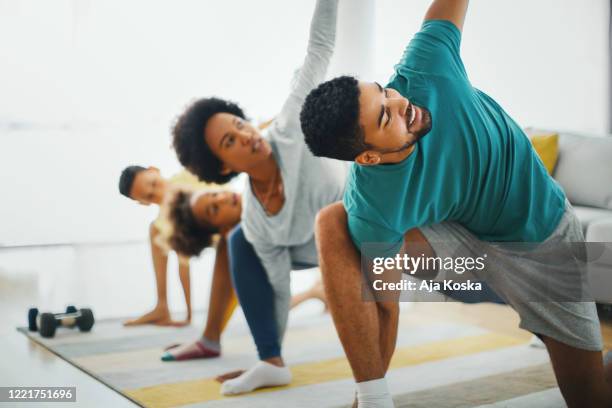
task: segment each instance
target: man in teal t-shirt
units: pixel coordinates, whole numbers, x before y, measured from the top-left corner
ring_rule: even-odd
[[[409,229],[449,221],[459,222],[482,240],[539,242],[549,236],[560,220],[565,208],[565,194],[548,174],[522,130],[494,100],[470,84],[459,54],[461,34],[452,22],[441,20],[427,20],[409,44],[388,85],[384,89],[375,83],[362,83],[358,85],[363,95],[372,94],[373,103],[360,113],[371,116],[375,125],[371,145],[380,139],[392,158],[373,150],[358,151],[358,146],[349,153],[359,165],[352,166],[344,197],[344,203],[349,219],[349,230],[357,246],[368,241],[397,244]],[[336,81],[350,83],[355,79],[344,77]],[[311,146],[325,148],[314,141]],[[404,159],[395,162],[396,155]],[[401,130],[396,135],[394,127]]]
[[[377,85],[364,84],[377,98],[371,112],[384,132],[393,125],[393,119],[414,130],[414,139],[399,140],[398,149],[406,142],[414,146],[413,151],[403,160],[395,164],[369,166],[353,165],[344,199],[351,235],[358,246],[363,241],[398,243],[408,229],[449,221],[459,222],[482,240],[539,242],[549,236],[560,220],[565,208],[565,194],[548,174],[522,130],[495,101],[471,85],[459,56],[460,32],[450,21],[428,20],[408,46],[389,84],[381,91]],[[388,101],[395,92],[409,99],[399,109],[405,109],[405,114],[384,111],[381,106],[394,104]],[[357,162],[370,160],[366,152],[359,152]],[[428,133],[420,134],[419,129],[428,129]],[[406,122],[410,120],[416,116],[410,127]]]
[[[317,228],[320,262],[332,315],[357,382],[359,401],[363,406],[391,406],[384,378],[395,343],[398,311],[396,302],[367,303],[361,300],[361,270],[358,250],[365,250],[362,244],[375,243],[386,257],[405,250],[404,241],[420,243],[440,256],[445,247],[434,245],[432,239],[447,240],[465,247],[491,249],[489,242],[524,242],[539,243],[583,241],[582,231],[561,188],[548,174],[523,131],[492,98],[471,85],[460,55],[461,32],[468,0],[434,0],[428,12],[423,26],[410,42],[386,87],[344,76],[322,84],[308,96],[301,112],[302,129],[309,147],[315,155],[355,162],[349,175],[342,205],[333,205],[319,213]],[[524,292],[524,287],[537,286],[546,278],[545,264],[540,271],[536,263],[498,253],[492,264],[504,265],[510,272],[492,278],[491,285],[521,315],[521,326],[541,337],[549,350],[560,387],[569,406],[577,405],[586,394],[597,404],[611,403],[612,393],[603,376],[599,324],[593,302],[547,302],[534,307]],[[589,378],[590,384],[572,388],[571,382]]]

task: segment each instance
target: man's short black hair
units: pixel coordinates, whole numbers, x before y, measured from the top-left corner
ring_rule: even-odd
[[[203,249],[212,245],[213,235],[219,232],[217,228],[210,225],[206,225],[198,222],[195,217],[191,208],[191,203],[192,192],[179,191],[170,203],[169,212],[169,219],[173,226],[173,232],[169,239],[169,244],[176,252],[185,256],[198,256]]]
[[[350,76],[341,76],[323,83],[309,93],[301,110],[300,118],[302,131],[305,137],[305,141],[311,151],[315,155],[348,161],[352,161],[361,153],[371,147],[365,141],[364,129],[359,125],[359,100],[360,92],[357,79]]]
[[[143,167],[136,165],[132,165],[125,168],[122,172],[119,179],[119,190],[121,194],[131,199],[130,193],[135,179],[137,174],[147,169]]]
[[[242,109],[235,103],[218,98],[212,97],[197,100],[190,106],[185,111],[178,119],[172,131],[173,135],[173,145],[179,160],[182,165],[201,180],[221,184],[226,183],[238,174],[234,172],[226,175],[221,175],[222,163],[213,153],[204,139],[204,130],[209,119],[217,113],[230,113],[246,120],[245,114]]]

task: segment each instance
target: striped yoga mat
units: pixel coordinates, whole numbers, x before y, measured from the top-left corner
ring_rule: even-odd
[[[292,320],[284,345],[284,356],[291,368],[294,380],[290,386],[265,389],[239,397],[224,397],[219,394],[219,384],[213,380],[214,376],[228,371],[247,368],[256,362],[255,348],[244,322],[239,318],[231,322],[223,337],[223,358],[182,362],[161,362],[160,358],[164,345],[196,339],[201,331],[198,327],[170,328],[148,326],[124,328],[119,320],[98,321],[91,334],[59,329],[54,339],[43,339],[37,334],[20,329],[32,339],[138,404],[149,407],[187,406],[192,407],[247,407],[251,408],[300,407],[350,407],[354,393],[354,385],[349,367],[329,316],[316,314]],[[460,323],[430,319],[422,315],[415,316],[408,311],[401,317],[397,348],[387,378],[397,407],[553,407],[564,406],[545,351],[529,347],[527,340]]]

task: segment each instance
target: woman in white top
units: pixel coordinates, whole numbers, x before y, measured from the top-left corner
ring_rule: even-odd
[[[242,224],[229,237],[230,265],[235,289],[257,346],[260,362],[239,376],[223,383],[222,394],[235,394],[247,392],[259,387],[288,384],[292,377],[281,356],[281,344],[287,321],[290,298],[290,270],[318,264],[314,235],[314,219],[321,208],[342,198],[347,167],[344,163],[314,157],[306,147],[300,125],[299,114],[306,95],[324,79],[334,49],[337,6],[337,0],[318,0],[312,21],[306,58],[297,75],[294,86],[278,116],[266,130],[265,137],[245,119],[245,115],[237,105],[221,99],[211,98],[198,100],[182,114],[173,130],[175,150],[181,163],[202,180],[223,183],[242,171],[248,174],[248,187],[243,196]]]

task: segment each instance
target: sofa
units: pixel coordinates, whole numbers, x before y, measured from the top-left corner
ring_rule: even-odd
[[[552,174],[554,178],[563,188],[577,215],[581,222],[584,234],[587,242],[598,242],[602,244],[587,244],[590,257],[587,270],[593,296],[598,303],[612,305],[612,135],[605,135],[601,136],[555,131],[559,136],[558,143],[558,158]],[[527,134],[535,132],[530,130]]]

